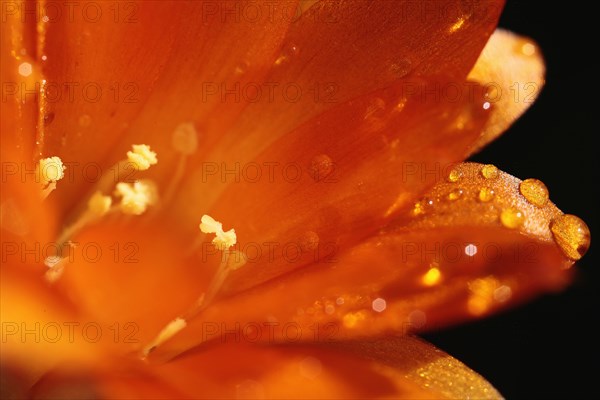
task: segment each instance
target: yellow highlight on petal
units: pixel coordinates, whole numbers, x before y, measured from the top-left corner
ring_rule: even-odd
[[[433,286],[437,284],[441,279],[441,271],[437,268],[433,267],[435,268],[430,268],[422,277],[421,282],[426,286]]]
[[[59,157],[55,156],[53,157],[45,158],[40,160],[37,166],[36,173],[37,180],[44,185],[46,185],[51,182],[56,182],[64,177],[64,171],[66,168]]]
[[[103,195],[100,191],[96,191],[88,201],[88,210],[98,217],[102,216],[106,214],[110,208],[112,204],[112,197]]]
[[[127,154],[128,161],[131,162],[136,170],[145,170],[149,169],[151,165],[157,164],[157,160],[156,153],[152,151],[148,145],[143,144],[139,145],[132,145],[132,151],[128,151]]]
[[[343,323],[346,328],[353,328],[357,326],[357,324],[365,319],[365,315],[363,311],[359,311],[357,312],[353,312],[345,314],[343,318]]]

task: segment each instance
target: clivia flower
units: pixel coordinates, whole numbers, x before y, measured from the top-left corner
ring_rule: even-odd
[[[505,130],[528,107],[531,93],[511,90],[515,84],[531,83],[538,95],[545,71],[539,49],[532,41],[495,28],[503,1],[350,1],[251,2],[223,1],[57,3],[48,1],[3,3],[2,18],[2,397],[99,398],[497,398],[501,396],[487,381],[455,359],[411,334],[487,315],[569,283],[570,268],[588,249],[591,235],[583,220],[560,211],[549,199],[549,191],[540,180],[515,178],[493,166],[462,162]]]

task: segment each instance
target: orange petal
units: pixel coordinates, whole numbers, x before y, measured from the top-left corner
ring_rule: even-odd
[[[531,199],[541,204],[540,199],[522,195],[523,187],[518,179],[488,167],[498,177],[487,179],[482,176],[482,165],[469,163],[457,166],[452,176],[460,178],[454,182],[441,182],[430,191],[424,204],[400,217],[388,228],[351,249],[319,263],[215,303],[196,318],[179,335],[157,352],[156,356],[168,358],[198,344],[237,334],[245,341],[337,341],[352,337],[371,337],[387,331],[402,333],[413,330],[430,329],[468,319],[480,317],[526,300],[541,293],[561,289],[571,277],[566,269],[573,264],[571,253],[577,250],[581,255],[589,245],[589,232],[584,225],[568,226],[576,216],[564,222],[562,213],[549,201],[542,205],[534,205]],[[482,187],[495,191],[490,201],[480,201]],[[459,197],[454,199],[447,197],[458,193]],[[523,213],[520,221],[516,211]]]
[[[440,100],[434,96],[408,95],[403,83],[377,91],[334,108],[279,139],[249,164],[227,164],[217,168],[228,168],[232,165],[241,172],[237,175],[213,174],[212,180],[223,179],[226,184],[235,180],[209,213],[223,222],[224,226],[235,228],[240,249],[249,259],[248,265],[235,273],[228,284],[229,291],[240,290],[324,258],[373,232],[398,211],[412,202],[424,189],[435,181],[435,174],[425,173],[447,163],[464,159],[467,147],[478,135],[488,115],[475,87],[472,98],[465,97],[453,102]],[[196,221],[207,210],[195,209]]]
[[[39,275],[23,270],[18,270],[18,266],[10,267],[3,263],[1,274],[1,310],[0,314],[2,329],[2,364],[22,367],[27,376],[25,380],[31,382],[61,362],[81,362],[88,363],[97,359],[101,354],[100,349],[81,335],[81,325],[77,320],[77,315],[73,307],[66,300],[50,289],[39,279]],[[19,267],[25,268],[26,264]]]
[[[533,104],[544,86],[545,65],[539,48],[531,39],[513,34],[504,30],[498,29],[490,38],[480,57],[469,75],[469,79],[475,80],[488,89],[488,101],[495,106],[491,117],[482,133],[482,136],[473,147],[473,151],[477,151],[502,133]]]
[[[403,81],[409,90],[424,88],[427,81],[443,74],[455,84],[463,82],[496,24],[504,2],[493,0],[466,4],[453,0],[447,0],[425,4],[409,1],[392,1],[375,3],[368,1],[320,2],[309,9],[292,25],[272,70],[260,87],[259,94],[248,105],[228,131],[225,127],[207,127],[207,135],[219,135],[220,141],[212,147],[201,149],[202,156],[197,157],[194,163],[197,167],[185,180],[177,209],[184,220],[192,215],[184,204],[191,203],[203,208],[209,208],[216,202],[225,186],[203,179],[202,168],[225,165],[229,169],[252,162],[258,154],[274,142],[332,107],[347,104],[353,99]],[[239,102],[234,94],[225,98],[227,105]],[[215,96],[223,96],[222,88]]]
[[[243,0],[224,3],[208,1],[203,2],[187,1],[174,4],[162,2],[132,1],[126,3],[96,3],[85,5],[52,4],[48,9],[47,33],[45,39],[43,69],[48,82],[47,96],[45,153],[56,153],[76,169],[77,181],[59,194],[66,209],[79,199],[75,195],[91,185],[94,173],[100,169],[106,172],[113,162],[123,157],[132,143],[147,143],[159,150],[159,159],[165,168],[162,174],[172,173],[169,158],[174,161],[177,154],[171,151],[171,133],[180,122],[198,122],[215,115],[219,121],[230,119],[245,104],[222,104],[219,97],[203,98],[207,85],[217,82],[229,85],[239,81],[243,83],[258,81],[270,68],[281,40],[290,22],[282,8],[295,10],[295,3],[254,2],[249,10]],[[118,145],[126,134],[128,143]]]
[[[56,284],[79,308],[82,315],[80,319],[95,325],[100,333],[98,342],[106,345],[118,352],[137,354],[153,339],[168,322],[188,309],[198,297],[210,279],[212,271],[199,263],[195,265],[183,262],[185,239],[165,230],[160,224],[150,225],[142,223],[124,223],[117,221],[107,221],[88,228],[72,239],[76,246],[63,255],[68,262],[64,265],[64,272]]]
[[[36,18],[26,11],[24,3],[3,3],[3,19],[0,25],[0,47],[2,56],[0,60],[0,76],[2,84],[2,117],[0,121],[0,130],[2,137],[2,159],[6,156],[6,151],[10,151],[12,155],[30,162],[33,155],[38,132],[38,116],[39,96],[41,88],[41,76],[39,68],[36,62]]]
[[[169,363],[161,365],[137,366],[137,370],[121,371],[118,366],[112,371],[104,371],[96,376],[96,392],[108,398],[167,398],[174,396],[181,398],[316,398],[324,399],[375,398],[426,399],[457,398],[500,398],[499,393],[480,376],[455,359],[421,340],[409,337],[383,339],[372,342],[352,342],[329,346],[304,346],[294,345],[261,347],[234,343],[213,347],[183,356]],[[52,386],[48,381],[46,388],[51,390]]]

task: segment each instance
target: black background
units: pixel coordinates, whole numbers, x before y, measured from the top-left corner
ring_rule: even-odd
[[[546,296],[525,306],[497,316],[451,329],[424,335],[432,342],[483,375],[507,398],[582,398],[598,392],[598,372],[587,367],[583,362],[588,361],[593,365],[598,362],[598,334],[592,324],[598,321],[598,280],[600,276],[595,260],[598,250],[594,239],[600,237],[597,219],[598,189],[598,149],[592,142],[593,136],[598,134],[598,82],[595,74],[598,70],[588,55],[597,51],[597,36],[593,33],[600,28],[600,22],[591,20],[594,15],[580,2],[512,1],[508,0],[499,26],[534,39],[540,46],[547,64],[546,85],[539,99],[528,112],[494,143],[473,158],[477,162],[493,163],[501,169],[522,179],[533,177],[540,179],[549,187],[551,198],[564,212],[577,215],[586,221],[592,233],[592,246],[587,255],[577,264],[578,278],[572,286],[562,293]]]

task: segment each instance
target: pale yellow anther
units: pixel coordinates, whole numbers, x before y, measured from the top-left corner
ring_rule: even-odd
[[[217,249],[222,251],[227,249],[235,245],[237,241],[236,233],[234,229],[230,229],[229,231],[225,232],[217,232],[215,237],[212,242]]]
[[[128,161],[132,163],[133,167],[137,170],[145,170],[149,169],[151,165],[157,164],[157,160],[156,153],[152,151],[148,145],[142,144],[140,145],[132,145],[132,151],[128,151],[127,154]]]
[[[215,233],[216,237],[214,238],[212,242],[215,247],[220,250],[225,250],[235,245],[237,241],[237,237],[234,228],[227,231],[223,231],[222,224],[211,217],[207,215],[203,215],[201,220],[200,229],[203,233]]]
[[[158,194],[156,186],[151,180],[140,180],[133,183],[133,184],[122,182],[117,183],[115,192],[114,193],[116,197],[120,197],[121,201],[119,205],[120,209],[124,214],[135,215],[140,215],[144,213],[148,207],[157,203],[158,199]]]
[[[223,231],[221,223],[215,220],[211,217],[207,215],[203,215],[201,219],[201,223],[199,226],[200,230],[204,233],[214,233],[221,232]]]
[[[88,210],[95,216],[100,217],[106,214],[109,210],[112,204],[112,198],[109,196],[103,195],[100,191],[96,191],[88,201]]]
[[[53,157],[45,158],[40,160],[37,166],[36,170],[36,174],[37,180],[45,186],[52,182],[56,182],[64,177],[64,171],[66,168],[59,157],[55,156]]]

